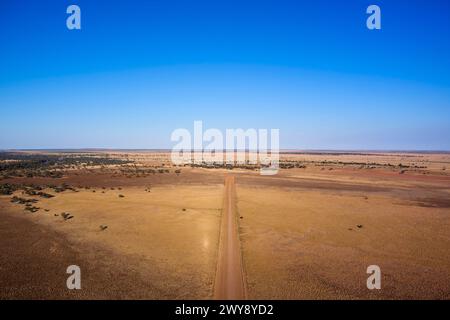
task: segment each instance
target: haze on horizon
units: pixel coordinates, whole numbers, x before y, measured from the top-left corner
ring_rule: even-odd
[[[202,120],[206,128],[279,128],[281,149],[402,150],[450,150],[450,22],[447,18],[450,5],[441,1],[376,1],[382,10],[382,31],[370,31],[365,26],[367,2],[354,0],[343,6],[337,2],[321,0],[305,4],[292,1],[193,1],[188,4],[184,1],[141,1],[137,3],[77,0],[82,12],[82,30],[70,32],[65,25],[67,2],[57,3],[19,0],[2,2],[0,6],[0,149],[67,149],[71,148],[170,149],[174,144],[170,139],[171,132],[178,128],[193,129],[194,120]]]

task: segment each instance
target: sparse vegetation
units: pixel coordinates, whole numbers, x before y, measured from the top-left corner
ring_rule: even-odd
[[[16,185],[5,183],[7,184],[4,184],[0,185],[0,195],[12,195],[13,193],[14,192],[20,188]]]
[[[30,211],[32,213],[36,212],[41,208],[30,205],[27,205],[25,208],[25,210]]]
[[[60,214],[62,215],[61,216],[65,219],[63,220],[68,220],[73,218],[74,216],[72,215],[68,212],[64,212]]]
[[[38,202],[38,200],[36,199],[27,199],[15,196],[14,195],[11,199],[11,202],[14,203],[21,204],[25,204],[25,205]]]
[[[23,177],[30,178],[34,177],[63,178],[65,170],[72,170],[78,166],[87,168],[88,167],[111,165],[120,165],[129,163],[131,161],[107,157],[109,156],[95,154],[89,155],[67,154],[62,155],[36,154],[17,152],[0,152],[0,173],[3,179],[13,177]]]

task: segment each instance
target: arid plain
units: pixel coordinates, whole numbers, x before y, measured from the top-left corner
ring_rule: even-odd
[[[256,167],[242,165],[231,168],[206,166],[172,166],[168,151],[80,151],[1,152],[0,165],[0,299],[68,299],[72,298],[87,299],[207,299],[216,298],[222,246],[221,230],[225,206],[236,222],[238,259],[242,274],[242,298],[259,299],[450,299],[450,153],[352,152],[282,152],[279,174],[262,177]],[[82,277],[82,290],[67,290],[68,265],[80,265]],[[368,265],[378,265],[381,269],[382,290],[367,290]]]

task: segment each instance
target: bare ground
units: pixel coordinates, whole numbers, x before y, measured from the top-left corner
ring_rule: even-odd
[[[0,299],[7,299],[79,299],[166,299],[209,299],[214,297],[214,276],[216,272],[222,209],[239,219],[239,236],[246,287],[246,298],[256,299],[450,299],[450,176],[446,168],[450,163],[448,154],[363,154],[359,155],[321,154],[293,154],[288,159],[305,162],[307,167],[283,170],[273,177],[261,177],[257,171],[233,170],[237,189],[224,195],[236,193],[236,203],[227,204],[236,212],[229,211],[223,203],[223,176],[229,171],[224,169],[182,168],[181,174],[169,173],[137,177],[100,170],[77,169],[67,172],[59,179],[33,177],[3,179],[0,183],[67,184],[75,187],[78,192],[68,191],[56,194],[54,198],[40,199],[37,204],[41,209],[35,213],[25,213],[22,205],[10,203],[11,196],[0,196]],[[366,287],[366,267],[373,264],[380,265],[382,272],[382,290],[369,291]],[[82,290],[66,290],[66,267],[74,263],[82,268]],[[147,162],[148,154],[119,155]],[[60,215],[67,210],[75,217],[67,222]],[[409,167],[406,171],[395,166],[400,163]],[[157,162],[168,156],[158,153]],[[359,168],[362,161],[369,163],[365,168]],[[106,230],[99,230],[100,225],[108,225]],[[19,192],[15,195],[31,198]]]

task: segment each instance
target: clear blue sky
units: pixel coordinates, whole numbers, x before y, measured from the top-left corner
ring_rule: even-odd
[[[0,148],[171,148],[170,133],[177,128],[192,129],[194,120],[203,120],[205,128],[279,128],[281,148],[332,149],[414,149],[450,150],[450,1],[412,0],[279,1],[187,0],[110,1],[100,0],[1,0],[0,8]],[[371,4],[380,5],[382,14],[382,31],[371,31],[366,28],[366,7]],[[66,7],[71,4],[80,5],[82,15],[82,31],[66,29]]]

